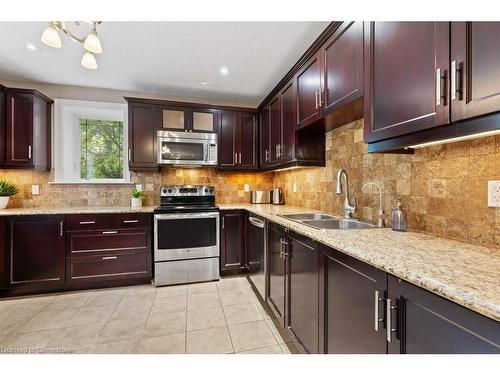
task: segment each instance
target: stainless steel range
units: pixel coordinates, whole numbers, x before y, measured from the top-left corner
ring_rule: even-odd
[[[174,185],[162,187],[160,193],[160,206],[154,210],[154,261],[155,271],[154,282],[156,286],[214,280],[219,279],[219,256],[220,252],[219,237],[219,209],[215,204],[215,192],[214,187],[201,185]]]

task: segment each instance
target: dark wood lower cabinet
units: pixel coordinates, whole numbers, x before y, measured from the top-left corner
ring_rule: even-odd
[[[244,210],[229,210],[225,211],[221,211],[221,248],[220,267],[222,272],[240,270],[244,270],[246,266],[245,253],[245,219],[246,215]]]
[[[391,307],[390,328],[396,330],[391,335],[391,340],[388,344],[388,353],[415,354],[454,354],[477,353],[500,353],[500,323],[472,311],[395,277],[388,274],[388,301]]]
[[[11,288],[15,288],[26,291],[37,290],[48,290],[59,287],[64,286],[65,278],[64,253],[64,215],[36,215],[34,216],[16,216],[5,218],[5,244],[4,249],[6,262],[7,286]]]
[[[268,265],[267,269],[268,275],[268,302],[275,316],[281,323],[283,327],[285,326],[286,310],[285,311],[286,301],[286,260],[285,251],[286,229],[276,224],[270,223],[268,227]]]
[[[319,291],[318,244],[306,237],[294,233],[290,233],[286,244],[287,248],[288,272],[289,276],[288,291],[288,310],[287,327],[293,336],[307,353],[318,353],[319,343],[319,302],[318,295]]]
[[[340,252],[325,246],[321,246],[322,286],[321,304],[323,307],[324,321],[322,333],[322,352],[332,354],[355,354],[386,353],[386,340],[384,326],[384,296],[386,288],[386,273],[363,262],[359,261]]]

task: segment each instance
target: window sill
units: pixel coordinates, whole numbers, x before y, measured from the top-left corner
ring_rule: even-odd
[[[111,181],[87,181],[89,182],[81,181],[72,182],[60,181],[52,181],[48,183],[51,185],[135,185],[135,183],[131,182],[119,181],[115,182]]]

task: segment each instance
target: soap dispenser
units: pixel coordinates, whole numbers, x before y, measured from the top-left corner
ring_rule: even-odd
[[[393,209],[392,213],[392,217],[391,224],[392,230],[397,231],[406,232],[407,230],[407,216],[406,212],[402,206],[400,198],[399,200],[398,198],[396,207]]]

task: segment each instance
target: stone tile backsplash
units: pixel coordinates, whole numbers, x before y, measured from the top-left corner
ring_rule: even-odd
[[[363,119],[326,133],[326,168],[304,168],[272,173],[238,173],[216,172],[214,168],[163,168],[158,172],[132,173],[132,185],[72,185],[50,184],[52,177],[50,173],[29,171],[0,170],[0,178],[6,178],[17,183],[20,189],[19,193],[11,199],[8,207],[87,206],[128,206],[130,202],[130,192],[136,183],[140,183],[148,196],[144,205],[158,205],[159,186],[170,184],[207,184],[216,186],[217,202],[221,204],[248,203],[250,199],[249,193],[244,193],[244,184],[249,184],[251,190],[272,188],[279,185],[283,188],[287,204],[342,214],[342,197],[333,193],[338,168],[344,168],[348,171],[351,197],[355,197],[358,207],[357,217],[374,221],[378,205],[378,195],[375,189],[367,189],[363,194],[360,189],[365,182],[373,181],[382,184],[384,189],[383,207],[388,217],[398,198],[401,198],[408,215],[410,230],[425,232],[436,235],[490,245],[500,246],[500,209],[487,207],[487,180],[500,179],[500,136],[496,136],[418,149],[414,154],[369,154],[363,140]],[[40,185],[40,194],[32,197],[31,184]],[[297,183],[297,193],[293,192],[293,183]]]
[[[278,172],[274,174],[274,185],[283,187],[286,203],[299,206],[342,214],[343,197],[334,193],[337,171],[344,167],[348,173],[351,197],[356,197],[358,208],[356,216],[371,220],[375,220],[378,206],[378,194],[376,189],[367,189],[365,193],[361,193],[362,184],[372,181],[380,183],[384,189],[383,207],[388,218],[399,197],[407,211],[410,230],[425,232],[436,235],[490,245],[500,246],[500,209],[487,207],[487,180],[500,179],[500,136],[495,136],[417,149],[414,154],[368,154],[366,145],[363,141],[363,120],[359,120],[344,127],[330,131],[326,138],[326,168],[307,168]],[[293,193],[293,183],[297,183],[297,192]]]

